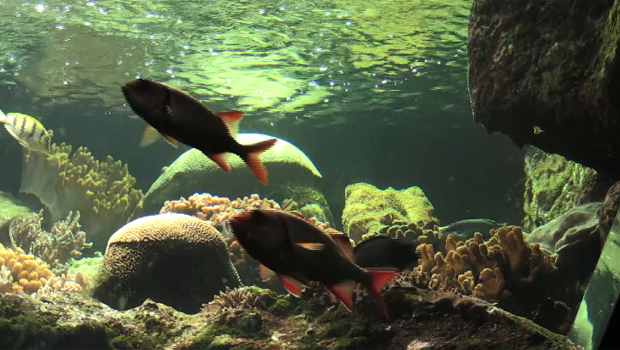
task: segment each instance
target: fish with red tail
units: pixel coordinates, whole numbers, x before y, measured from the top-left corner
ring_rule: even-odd
[[[364,286],[372,296],[385,316],[389,318],[388,311],[380,293],[383,287],[398,275],[397,268],[363,269],[354,262],[353,249],[348,236],[342,234],[328,235],[301,216],[280,210],[258,210],[244,212],[233,217],[230,221],[231,228],[238,241],[248,254],[261,263],[261,275],[268,271],[274,273],[288,291],[295,296],[301,296],[301,287],[311,281],[321,282],[342,302],[349,311],[353,309],[353,293],[358,283]]]
[[[243,116],[243,112],[237,111],[215,113],[202,104],[199,100],[179,90],[164,84],[144,79],[136,79],[121,87],[126,100],[134,112],[148,123],[140,144],[141,148],[147,146],[155,141],[160,135],[173,146],[177,148],[177,141],[199,150],[216,163],[227,172],[232,171],[226,159],[228,153],[236,154],[248,165],[256,178],[264,184],[268,184],[268,173],[260,160],[259,155],[270,148],[276,143],[277,139],[271,139],[249,145],[241,145],[235,138],[238,132],[238,125]]]

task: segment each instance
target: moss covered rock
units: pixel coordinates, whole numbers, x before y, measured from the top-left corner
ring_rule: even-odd
[[[94,291],[95,298],[119,310],[123,310],[140,305],[147,298],[163,303],[185,312],[197,312],[202,304],[212,300],[214,295],[228,287],[237,287],[240,283],[238,275],[230,260],[227,245],[218,231],[206,222],[188,215],[169,213],[144,217],[133,221],[122,227],[110,238]]]
[[[378,232],[383,226],[391,224],[395,221],[405,221],[412,222],[421,227],[432,227],[440,222],[433,216],[434,208],[422,190],[416,186],[403,190],[396,190],[391,187],[385,190],[381,190],[372,185],[364,183],[358,183],[347,186],[345,190],[345,207],[342,215],[343,229],[349,236],[357,241],[361,240],[363,235],[370,232]]]
[[[547,152],[556,153],[599,171],[620,177],[620,140],[617,136],[620,132],[620,100],[616,97],[620,82],[620,19],[620,3],[611,1],[556,0],[533,1],[513,0],[498,2],[494,0],[473,1],[468,32],[468,69],[469,89],[475,121],[481,122],[489,132],[498,131],[509,136],[517,145],[532,144]]]

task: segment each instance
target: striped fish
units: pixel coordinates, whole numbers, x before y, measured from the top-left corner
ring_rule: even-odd
[[[21,113],[10,113],[6,115],[0,110],[0,123],[4,123],[7,131],[24,147],[33,151],[42,153],[48,155],[51,153],[51,140],[53,133],[45,129],[43,125],[35,118]]]

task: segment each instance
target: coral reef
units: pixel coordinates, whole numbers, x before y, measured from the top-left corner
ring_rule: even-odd
[[[50,220],[55,223],[67,216],[70,211],[80,211],[82,228],[94,243],[96,249],[103,249],[106,240],[114,231],[123,225],[133,216],[141,211],[143,195],[141,191],[133,189],[136,180],[128,172],[128,168],[119,161],[114,161],[109,155],[105,161],[96,160],[84,146],[71,153],[72,147],[64,144],[59,146],[52,144],[52,153],[49,157],[33,152],[25,152],[20,192],[33,194],[46,206],[50,213]]]
[[[26,206],[20,204],[19,201],[12,197],[10,194],[0,191],[0,244],[9,244],[10,241],[8,233],[10,225],[14,219],[24,216],[31,215],[32,210]]]
[[[615,97],[620,79],[617,73],[620,63],[618,35],[619,28],[620,4],[613,2],[584,2],[580,0],[506,1],[501,7],[493,0],[474,1],[471,11],[468,35],[468,80],[474,120],[482,123],[489,133],[498,131],[507,135],[518,145],[531,144],[546,152],[558,154],[603,173],[617,177],[620,173],[620,164],[615,160],[620,158],[620,141],[617,136],[619,132],[620,105]]]
[[[3,279],[4,291],[7,292],[8,286],[11,285],[11,292],[17,292],[34,293],[47,284],[51,277],[55,277],[50,269],[44,262],[32,255],[25,254],[23,250],[18,248],[14,250],[0,245],[0,268],[3,268]],[[10,276],[7,275],[6,271],[10,271]]]
[[[524,199],[524,208],[525,215],[522,227],[529,233],[537,227],[545,224],[574,206],[594,201],[602,201],[608,188],[612,184],[611,180],[591,169],[571,161],[559,155],[546,153],[532,146],[527,146],[525,154],[525,163],[524,167],[526,176]]]
[[[318,190],[322,175],[308,157],[298,148],[285,140],[279,139],[277,143],[271,148],[259,156],[269,173],[269,185],[265,186],[255,181],[250,181],[253,177],[250,170],[239,157],[232,155],[227,158],[232,169],[231,173],[224,172],[212,161],[198,150],[194,149],[189,150],[176,159],[151,186],[145,197],[144,204],[145,212],[149,214],[157,213],[165,201],[171,198],[179,198],[191,193],[202,192],[208,192],[218,196],[232,198],[242,197],[249,193],[269,193],[269,197],[279,202],[287,198],[292,198],[298,202],[301,207],[307,204],[319,204],[330,219],[331,217],[329,206],[323,195]],[[273,137],[267,135],[248,133],[239,133],[238,137],[239,143],[246,144],[261,141]]]
[[[212,196],[208,193],[199,194],[197,193],[186,199],[181,196],[180,200],[166,201],[160,210],[159,214],[170,213],[178,213],[191,215],[208,222],[215,227],[220,227],[223,223],[231,218],[235,215],[247,210],[258,209],[280,209],[280,207],[275,201],[268,199],[261,199],[258,194],[253,194],[249,197],[239,198],[233,201],[225,197]]]
[[[81,258],[83,249],[92,247],[92,243],[86,242],[86,236],[84,232],[80,230],[80,213],[69,212],[66,218],[53,224],[49,233],[41,228],[44,212],[42,209],[38,214],[32,213],[28,216],[20,217],[12,222],[9,232],[12,243],[14,247],[19,247],[29,254],[39,257],[54,268],[60,268],[72,258],[76,259]]]
[[[187,315],[168,306],[148,300],[137,307],[126,311],[117,311],[92,299],[88,299],[73,293],[55,293],[43,296],[5,294],[0,296],[0,348],[32,348],[42,343],[51,348],[190,349],[220,348],[257,349],[396,349],[415,348],[414,344],[424,344],[423,349],[487,349],[568,350],[576,348],[566,337],[551,332],[523,318],[515,316],[479,299],[447,293],[423,291],[412,288],[393,288],[383,293],[387,306],[393,316],[393,321],[385,320],[373,306],[370,298],[365,298],[363,303],[356,303],[356,312],[350,313],[341,306],[321,307],[322,303],[313,295],[299,299],[276,295],[272,292],[250,287],[246,292],[230,292],[228,301],[214,302],[197,315]],[[319,305],[310,316],[306,306]]]
[[[209,223],[188,215],[171,213],[143,217],[126,224],[110,237],[99,276],[94,288],[94,297],[115,308],[122,310],[138,306],[147,298],[163,302],[181,311],[197,312],[201,304],[209,301],[227,286],[235,287],[240,284],[238,274],[230,260],[226,242],[219,232]]]
[[[444,249],[446,238],[441,235],[436,226],[431,229],[423,229],[414,223],[401,220],[395,220],[389,224],[379,227],[373,227],[379,230],[367,233],[362,236],[362,240],[368,239],[376,235],[386,235],[396,239],[405,239],[411,241],[416,245],[421,244],[431,244],[436,251],[441,251]]]
[[[464,242],[455,242],[451,235],[446,239],[445,249],[448,253],[436,252],[430,244],[420,244],[417,248],[419,256],[419,265],[412,271],[406,271],[394,284],[404,286],[413,285],[440,291],[453,291],[496,302],[505,310],[527,317],[548,328],[557,331],[566,331],[566,325],[571,323],[579,300],[574,296],[584,292],[575,287],[579,280],[566,266],[562,272],[556,265],[555,256],[541,248],[539,244],[527,243],[520,227],[510,226],[491,231],[493,237],[485,242],[480,233],[476,233],[475,237]],[[549,303],[562,303],[563,307],[556,306],[550,310],[546,309]]]
[[[68,275],[54,276],[50,277],[46,284],[39,290],[38,294],[44,295],[48,295],[52,293],[63,292],[75,292],[77,293],[88,290],[90,285],[90,279],[85,275],[79,272],[75,275]]]
[[[403,190],[395,190],[391,188],[381,190],[369,184],[358,183],[348,186],[345,190],[345,205],[342,216],[344,232],[357,241],[361,240],[364,234],[380,231],[386,225],[391,225],[394,221],[404,222],[402,221],[412,222],[423,228],[431,228],[439,223],[437,219],[433,217],[434,208],[423,192],[419,187],[413,187]]]

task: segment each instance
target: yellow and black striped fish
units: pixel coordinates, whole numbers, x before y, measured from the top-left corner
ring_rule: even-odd
[[[4,123],[7,131],[24,147],[33,151],[43,153],[47,155],[51,154],[51,140],[53,133],[45,129],[43,125],[35,118],[21,113],[10,113],[6,115],[0,110],[0,123]]]

